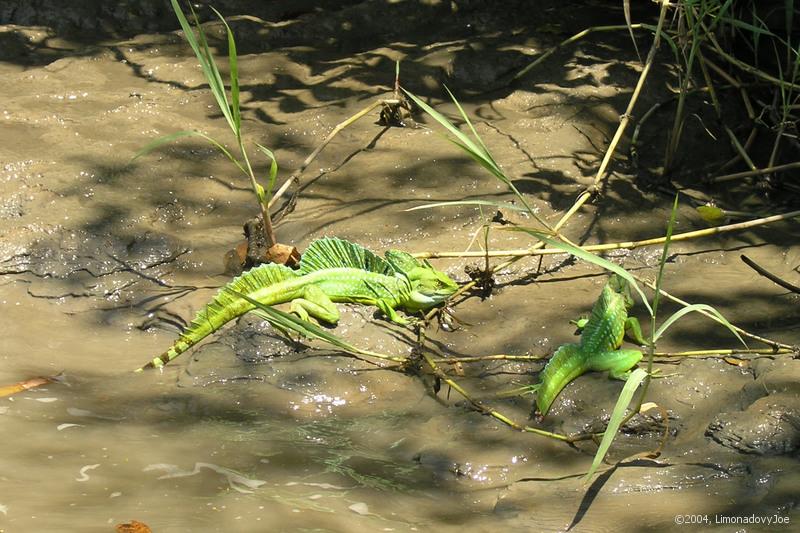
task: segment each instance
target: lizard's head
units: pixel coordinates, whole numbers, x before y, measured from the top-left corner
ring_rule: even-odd
[[[630,289],[630,285],[628,281],[617,274],[613,274],[609,279],[608,284],[611,289],[624,297],[625,303],[625,308],[630,309],[634,306],[634,301]]]
[[[397,271],[407,278],[411,286],[411,301],[404,306],[410,310],[424,310],[434,307],[447,299],[458,290],[458,284],[442,271],[435,269],[428,261],[419,261],[408,253],[392,250],[386,253],[387,259]]]

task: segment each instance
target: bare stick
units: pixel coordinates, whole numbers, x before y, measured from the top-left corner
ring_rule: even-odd
[[[522,77],[534,68],[543,62],[553,54],[565,46],[581,39],[592,33],[599,32],[609,31],[630,30],[632,35],[632,29],[650,29],[650,26],[642,24],[632,24],[630,25],[613,25],[592,27],[585,29],[563,41],[545,52],[528,65],[515,74],[511,80],[514,81]]]
[[[498,354],[493,355],[466,357],[449,357],[440,359],[436,359],[438,363],[443,364],[471,363],[487,361],[496,361],[500,360],[509,361],[541,361],[549,358],[549,356],[543,355],[520,355]]]
[[[800,168],[800,161],[790,163],[758,169],[725,175],[712,178],[709,181],[713,183],[720,183],[745,178],[767,174],[775,172]]]
[[[731,144],[740,157],[744,160],[747,165],[752,171],[757,170],[757,168],[747,152],[744,147],[743,147],[734,133],[726,124],[724,127],[724,129],[730,138]]]
[[[783,288],[795,293],[800,293],[800,288],[771,273],[743,254],[740,257],[743,262],[752,268],[761,275],[767,278]]]
[[[435,360],[427,352],[423,351],[423,357],[428,365],[437,377],[443,381],[467,400],[475,409],[484,414],[488,415],[505,424],[517,430],[532,433],[565,442],[574,442],[575,438],[564,435],[517,423],[501,413],[488,407],[474,399],[457,383],[439,368]]]
[[[771,346],[775,349],[782,348],[793,352],[797,351],[797,348],[787,344],[771,340],[746,331],[732,324],[731,325],[739,334],[750,338]],[[691,304],[676,297],[661,289],[659,292],[664,296],[673,301],[685,307]],[[633,276],[640,282],[652,289],[656,291],[656,286],[648,280]],[[707,311],[699,310],[698,312],[717,322],[722,323],[720,319]]]
[[[370,112],[377,107],[386,103],[392,103],[392,100],[379,100],[371,104],[336,126],[316,149],[305,159],[301,165],[281,186],[274,194],[269,203],[270,208],[281,198],[292,184],[299,183],[299,176],[304,172],[307,167],[319,154],[336,135],[346,127],[355,122]]]
[[[656,352],[653,356],[664,358],[680,358],[703,357],[723,357],[747,355],[756,355],[771,356],[785,354],[795,353],[795,350],[785,348],[769,349],[717,349],[699,350],[680,352]]]

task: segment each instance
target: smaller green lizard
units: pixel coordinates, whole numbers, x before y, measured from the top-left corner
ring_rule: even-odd
[[[605,285],[600,296],[594,305],[590,316],[583,326],[580,343],[565,344],[559,347],[540,374],[540,382],[527,390],[537,392],[536,405],[536,414],[541,417],[546,415],[558,394],[572,381],[588,371],[608,371],[611,378],[624,379],[643,356],[641,350],[631,349],[620,349],[626,333],[635,343],[645,345],[640,325],[636,318],[628,316],[628,312],[633,305],[633,301],[628,282],[620,276],[614,274]]]

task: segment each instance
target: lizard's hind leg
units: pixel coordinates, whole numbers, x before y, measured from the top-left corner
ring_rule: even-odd
[[[340,317],[338,309],[329,297],[318,287],[313,285],[309,285],[304,289],[303,296],[292,300],[290,310],[293,313],[303,320],[307,321],[311,321],[311,317],[330,324],[336,324]]]

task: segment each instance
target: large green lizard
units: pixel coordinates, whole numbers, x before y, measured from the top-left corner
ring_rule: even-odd
[[[397,314],[396,309],[401,308],[410,313],[429,309],[443,302],[457,290],[458,285],[444,273],[434,268],[426,261],[421,262],[405,252],[395,250],[387,251],[384,259],[356,244],[341,239],[325,238],[311,242],[303,255],[297,271],[279,264],[264,264],[249,270],[225,285],[211,301],[199,311],[189,326],[168,350],[139,369],[162,367],[230,321],[254,309],[254,305],[239,295],[243,294],[265,305],[272,305],[291,302],[290,311],[306,321],[311,317],[335,325],[339,319],[339,312],[334,302],[356,303],[376,306],[393,322],[407,324],[408,320]]]
[[[541,373],[539,383],[530,388],[537,392],[536,407],[539,417],[546,415],[552,403],[565,386],[581,375],[589,371],[607,371],[612,378],[623,378],[642,358],[642,351],[634,349],[619,349],[626,334],[638,344],[645,345],[638,319],[628,316],[628,312],[633,305],[633,301],[628,282],[614,273],[605,285],[600,296],[594,305],[591,314],[583,328],[580,343],[565,344],[558,348]]]

